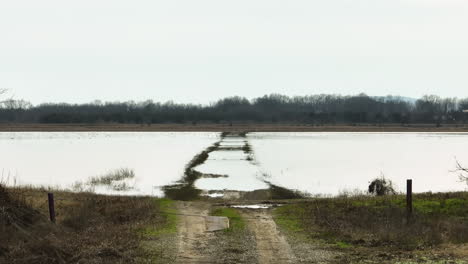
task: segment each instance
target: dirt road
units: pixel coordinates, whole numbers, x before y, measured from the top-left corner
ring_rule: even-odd
[[[215,234],[211,232],[207,232],[206,221],[204,217],[208,215],[210,207],[210,203],[196,202],[179,202],[177,207],[180,214],[178,228],[178,251],[176,263],[218,263],[217,259],[212,258],[217,255],[214,251],[217,249],[216,244],[216,238]],[[242,210],[242,214],[245,218],[249,229],[254,234],[256,246],[258,264],[291,263],[295,263],[295,258],[289,245],[284,237],[279,232],[273,219],[268,211],[260,210]]]
[[[242,213],[248,224],[250,230],[254,233],[257,246],[258,260],[259,264],[288,263],[296,263],[295,258],[290,246],[283,235],[281,235],[270,213],[266,210],[251,210],[243,209]]]
[[[177,206],[179,214],[178,233],[178,252],[176,260],[176,263],[215,263],[211,258],[211,256],[209,244],[210,240],[214,238],[214,234],[210,232],[207,232],[205,217],[202,217],[208,215],[210,206],[208,203],[198,202],[179,202]]]
[[[282,233],[281,233],[272,217],[270,210],[266,209],[255,210],[249,209],[238,209],[247,224],[248,233],[252,235],[230,235],[226,236],[221,233],[207,232],[207,223],[205,218],[210,212],[210,203],[204,202],[179,202],[177,206],[180,214],[178,228],[178,253],[176,259],[176,263],[244,263],[275,264],[298,263],[328,263],[334,258],[336,254],[320,248],[319,246],[301,241],[291,240],[291,245]]]

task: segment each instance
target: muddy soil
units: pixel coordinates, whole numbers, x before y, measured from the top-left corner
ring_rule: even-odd
[[[232,263],[240,263],[253,264],[257,263],[257,254],[254,235],[248,230],[236,232],[225,232],[224,230],[212,232],[208,232],[207,220],[204,216],[208,216],[211,210],[211,203],[198,201],[196,202],[178,202],[177,206],[179,215],[178,232],[178,251],[175,263],[217,263],[221,264]]]
[[[214,237],[213,232],[207,232],[206,220],[204,216],[208,216],[211,204],[202,202],[178,202],[177,207],[180,217],[179,215],[178,232],[178,255],[177,253],[176,263],[216,263],[214,258],[212,260],[213,253],[215,249],[209,246],[210,242]]]
[[[241,232],[229,233],[222,231],[208,232],[205,216],[208,216],[211,210],[211,204],[207,202],[178,202],[179,217],[178,232],[178,251],[176,263],[247,263],[252,264],[256,263],[263,264],[304,263],[329,263],[334,260],[334,254],[324,250],[314,245],[294,242],[290,245],[286,237],[281,233],[271,215],[271,209],[238,209],[247,224],[247,229]]]
[[[247,225],[246,231],[230,232],[220,231],[208,232],[205,216],[209,215],[213,203],[198,201],[196,202],[178,202],[179,218],[177,242],[178,251],[175,263],[247,263],[252,264],[315,263],[331,264],[342,263],[394,263],[398,261],[404,263],[414,261],[420,263],[468,263],[462,260],[468,250],[467,245],[454,246],[438,250],[437,249],[421,251],[389,251],[385,248],[343,248],[339,249],[310,239],[306,239],[299,234],[290,234],[278,228],[272,216],[271,209],[237,209],[241,214]]]
[[[285,238],[279,231],[268,210],[264,209],[257,210],[247,209],[242,209],[241,211],[248,224],[249,229],[254,233],[258,257],[258,263],[262,264],[285,263],[296,263],[296,259],[289,244],[287,242]]]
[[[216,259],[216,263],[225,264],[258,264],[258,257],[256,247],[255,236],[250,230],[246,229],[247,230],[226,231],[228,232],[223,231],[215,232],[215,239],[210,241],[213,248],[216,248],[214,255]]]

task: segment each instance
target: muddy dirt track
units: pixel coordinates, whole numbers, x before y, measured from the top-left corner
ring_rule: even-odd
[[[265,210],[243,210],[242,213],[246,219],[249,228],[254,232],[258,256],[258,261],[260,264],[279,263],[296,263],[294,255],[290,246],[283,235],[281,235],[275,223],[270,214]]]
[[[204,216],[208,216],[209,210],[209,204],[197,202],[179,202],[177,207],[180,214],[178,226],[178,252],[176,260],[176,263],[217,263],[212,259],[212,255],[207,251],[209,243],[214,237],[212,232],[207,232],[206,224]]]
[[[255,210],[249,209],[238,209],[247,224],[247,228],[252,234],[252,240],[246,239],[242,241],[234,241],[243,244],[241,247],[252,249],[253,258],[248,258],[243,250],[239,250],[234,246],[227,250],[226,245],[222,246],[227,241],[221,241],[219,233],[207,232],[206,218],[202,217],[209,215],[211,204],[204,202],[178,202],[179,217],[178,234],[178,251],[176,263],[249,263],[270,264],[303,263],[328,263],[333,260],[334,254],[309,245],[305,247],[302,245],[294,244],[294,250],[288,242],[284,235],[280,232],[268,209]]]

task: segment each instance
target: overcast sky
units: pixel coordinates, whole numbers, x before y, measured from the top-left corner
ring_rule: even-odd
[[[8,88],[17,99],[21,98],[34,102],[89,102],[95,99],[106,101],[152,99],[156,101],[207,103],[226,96],[239,95],[250,98],[271,93],[298,95],[325,93],[355,94],[362,92],[372,95],[396,94],[413,97],[429,94],[447,96],[468,97],[468,1],[460,0],[240,0],[233,1],[215,0],[108,0],[70,0],[14,1],[0,0],[0,88]]]

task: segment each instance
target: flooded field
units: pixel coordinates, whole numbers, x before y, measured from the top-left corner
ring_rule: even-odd
[[[135,177],[128,182],[135,187],[125,192],[127,194],[135,194],[160,195],[159,187],[179,179],[183,174],[185,165],[191,158],[218,139],[218,133],[167,133],[163,132],[147,133],[118,132],[114,133],[96,132],[68,132],[64,133],[56,132],[25,132],[23,133],[0,133],[0,180],[7,181],[11,184],[15,179],[20,185],[27,184],[51,186],[65,188],[70,188],[77,182],[87,182],[90,178],[106,175],[122,168],[127,168],[134,171]],[[103,193],[115,193],[115,190],[98,186],[96,192]]]
[[[456,167],[456,159],[468,167],[468,133],[339,133],[327,132],[325,133],[257,133],[249,134],[248,138],[262,171],[270,176],[271,182],[287,188],[304,190],[313,194],[337,194],[343,191],[366,190],[370,180],[382,174],[387,178],[393,181],[399,191],[405,191],[406,179],[413,179],[413,188],[414,192],[437,191],[457,191],[466,189],[467,185],[459,181],[458,173],[453,172]]]
[[[205,175],[215,174],[227,177],[205,177],[196,181],[196,187],[203,190],[225,190],[252,191],[260,189],[267,189],[268,185],[264,181],[261,169],[253,162],[252,151],[246,148],[246,144],[248,144],[247,137],[238,135],[223,137],[217,149],[209,154],[209,156],[205,163],[194,168]]]
[[[208,191],[230,190],[249,191],[268,188],[268,182],[284,187],[314,194],[336,195],[343,191],[366,190],[370,180],[383,175],[394,182],[398,190],[403,191],[405,180],[412,177],[415,192],[432,191],[454,191],[466,189],[467,185],[459,181],[457,173],[453,173],[456,159],[468,166],[468,133],[277,133],[256,133],[225,135],[218,133],[194,132],[187,133],[183,132],[113,132],[70,132],[66,133],[54,132],[5,132],[0,134],[0,179],[11,184],[23,185],[27,184],[71,188],[78,183],[103,182],[120,170],[130,176],[121,179],[116,189],[105,186],[93,186],[96,192],[107,193],[161,195],[160,186],[174,183],[182,178],[187,165],[197,155],[211,146],[205,161],[192,168],[202,175],[194,184],[197,188]]]

